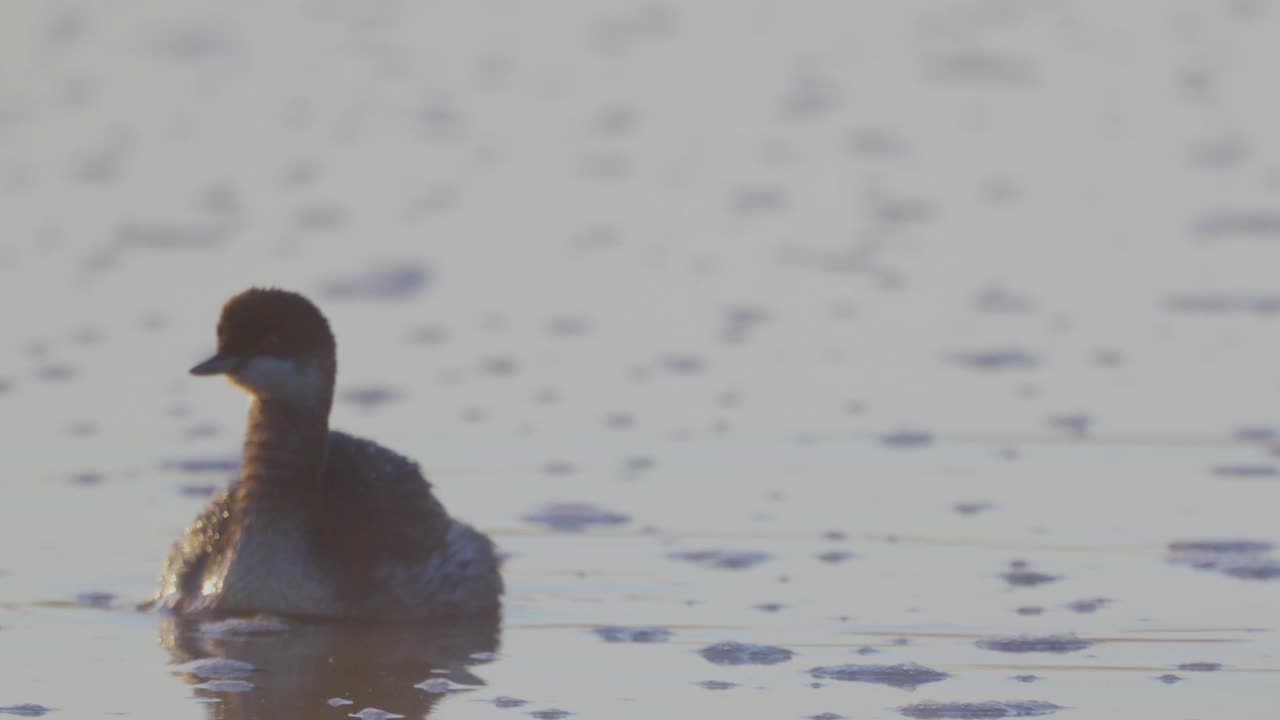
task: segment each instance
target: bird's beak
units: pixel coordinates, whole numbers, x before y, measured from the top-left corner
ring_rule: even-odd
[[[234,355],[223,353],[219,353],[189,369],[191,375],[204,376],[231,373],[239,366],[240,358]]]

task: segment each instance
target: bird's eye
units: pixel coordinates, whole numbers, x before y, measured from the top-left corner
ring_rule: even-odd
[[[279,336],[275,335],[268,335],[261,341],[261,349],[268,353],[278,352],[283,347]]]

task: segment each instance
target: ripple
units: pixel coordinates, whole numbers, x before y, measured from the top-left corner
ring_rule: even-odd
[[[256,616],[243,618],[230,618],[218,621],[202,623],[199,627],[201,633],[208,636],[221,638],[283,633],[289,631],[289,626],[280,619],[269,616]]]
[[[194,660],[175,666],[174,670],[178,672],[189,673],[205,679],[235,679],[244,677],[254,671],[255,667],[251,663],[220,657],[210,657]]]
[[[1095,612],[1109,604],[1111,600],[1107,598],[1098,597],[1077,600],[1066,604],[1066,608],[1074,612],[1085,614],[1090,614]]]
[[[737,683],[726,681],[709,680],[696,683],[699,687],[710,690],[725,690],[734,688],[738,686]]]
[[[561,720],[572,715],[571,712],[555,708],[530,712],[531,716],[540,720]]]
[[[1015,653],[1026,653],[1039,652],[1060,654],[1079,651],[1092,646],[1094,642],[1071,635],[1048,635],[1042,636],[1021,635],[1013,636],[979,639],[975,644],[984,649],[1000,652]]]
[[[751,644],[729,641],[718,643],[704,648],[698,652],[705,660],[718,665],[773,665],[791,660],[794,653],[787,649],[774,646]]]
[[[1017,370],[1034,369],[1040,365],[1040,359],[1035,355],[1027,351],[1015,349],[993,349],[989,350],[966,352],[954,352],[947,357],[954,364],[977,370]]]
[[[863,665],[851,664],[833,666],[815,667],[808,672],[814,678],[881,684],[903,689],[913,690],[921,685],[941,681],[952,676],[948,673],[939,671],[914,663],[905,663],[893,665],[867,664]]]
[[[662,627],[601,626],[593,628],[592,632],[605,641],[611,643],[660,643],[665,642],[674,634],[669,630]]]
[[[916,430],[901,430],[883,435],[880,439],[881,443],[889,447],[910,448],[924,447],[933,443],[934,437],[932,433]]]
[[[692,551],[668,554],[671,558],[695,563],[703,567],[719,569],[748,569],[767,561],[772,558],[768,553],[756,551],[705,550],[707,551]]]
[[[1190,672],[1208,672],[1219,671],[1224,668],[1224,664],[1213,662],[1191,662],[1177,665],[1178,670]]]
[[[255,687],[251,682],[235,679],[225,679],[221,680],[211,680],[192,686],[196,688],[212,692],[216,692],[239,693],[251,690]]]
[[[982,702],[965,702],[945,703],[927,702],[901,707],[898,712],[908,717],[925,719],[936,718],[971,719],[1029,717],[1048,715],[1065,708],[1056,704],[1040,701],[984,701]]]
[[[373,707],[368,707],[358,712],[348,715],[348,717],[358,718],[361,720],[392,720],[405,717],[405,716],[393,713]]]
[[[525,522],[545,525],[556,532],[578,532],[594,525],[609,526],[624,524],[632,520],[629,516],[586,503],[555,503],[522,517]]]
[[[1266,478],[1280,476],[1280,468],[1274,465],[1266,464],[1232,464],[1213,467],[1213,474],[1218,476],[1229,477],[1254,478]]]
[[[1061,577],[1030,570],[1024,561],[1014,561],[1011,565],[1010,570],[1000,575],[1009,585],[1016,587],[1033,587],[1058,581]]]
[[[341,392],[340,398],[342,402],[371,410],[403,399],[403,393],[393,388],[382,386],[348,387]]]
[[[440,677],[441,678],[430,678],[414,685],[414,687],[432,694],[444,694],[475,689],[474,687],[455,682],[448,679]]]
[[[1169,545],[1169,561],[1175,564],[1189,566],[1196,569],[1216,571],[1234,578],[1252,580],[1271,580],[1280,579],[1280,561],[1271,557],[1272,545],[1268,542],[1245,540],[1195,540],[1174,542]]]
[[[53,708],[49,708],[38,704],[24,703],[24,704],[9,706],[0,706],[0,714],[8,714],[26,717],[39,717],[53,711]]]
[[[322,284],[321,294],[330,298],[340,300],[357,300],[390,301],[403,300],[422,292],[430,282],[431,274],[426,267],[413,264],[375,268],[361,272],[335,277]]]

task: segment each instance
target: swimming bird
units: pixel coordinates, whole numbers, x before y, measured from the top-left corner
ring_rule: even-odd
[[[497,555],[490,538],[448,514],[414,462],[373,442],[328,428],[336,375],[336,343],[325,316],[301,294],[278,289],[251,288],[225,302],[217,327],[217,353],[189,370],[194,376],[222,375],[250,395],[250,404],[238,479],[212,501],[173,546],[165,562],[157,592],[146,606],[186,614],[269,614],[343,620],[380,621],[428,621],[497,614],[503,587]]]

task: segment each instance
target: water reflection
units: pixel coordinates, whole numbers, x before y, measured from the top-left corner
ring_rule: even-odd
[[[289,621],[284,631],[242,632],[170,617],[161,624],[159,643],[172,654],[175,665],[205,658],[221,658],[253,665],[253,669],[237,679],[253,684],[250,689],[216,670],[202,674],[180,671],[180,677],[193,687],[196,697],[207,703],[207,717],[219,720],[258,718],[342,718],[370,707],[411,718],[424,718],[445,694],[414,687],[426,680],[438,680],[428,686],[485,686],[473,669],[494,659],[499,640],[499,620],[493,619],[451,626],[317,624]]]

